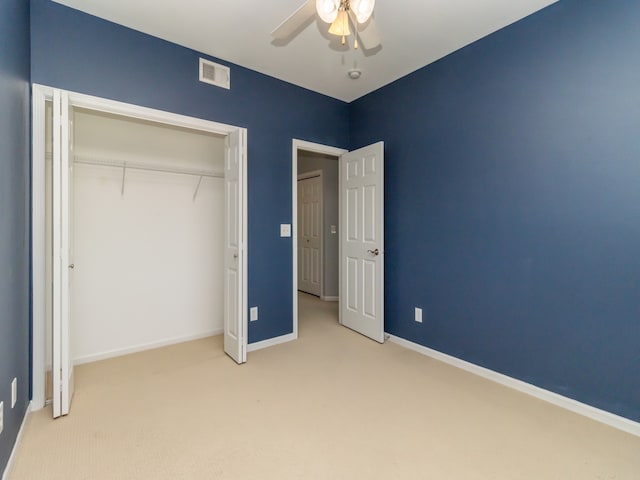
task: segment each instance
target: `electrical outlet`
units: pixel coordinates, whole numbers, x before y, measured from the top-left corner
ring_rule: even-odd
[[[1,434],[3,430],[4,412],[4,402],[0,402],[0,434]]]
[[[280,236],[283,237],[291,237],[291,225],[289,224],[281,224],[280,227]]]
[[[258,308],[257,306],[255,307],[251,307],[250,310],[250,321],[254,321],[258,320]]]
[[[422,313],[422,308],[415,307],[415,321],[419,323],[422,323],[423,319]]]
[[[17,401],[17,378],[14,378],[11,383],[11,406],[12,410],[15,406]]]

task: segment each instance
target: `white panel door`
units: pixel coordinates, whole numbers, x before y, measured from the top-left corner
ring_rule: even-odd
[[[322,183],[322,175],[309,178],[298,180],[298,290],[317,296],[321,296],[322,266]]]
[[[340,260],[340,320],[342,324],[364,335],[382,343],[384,339],[384,163],[383,159],[384,143],[380,142],[342,155],[340,159],[340,213],[341,217]]]
[[[225,213],[224,306],[224,351],[239,364],[246,362],[246,317],[244,297],[245,293],[244,282],[244,263],[246,259],[245,236],[243,216],[244,208],[243,173],[244,130],[239,130],[228,135],[225,159]]]
[[[74,267],[73,258],[73,165],[72,112],[66,92],[54,91],[53,172],[53,373],[53,413],[55,418],[69,413],[74,390],[74,381],[71,345],[73,274]]]

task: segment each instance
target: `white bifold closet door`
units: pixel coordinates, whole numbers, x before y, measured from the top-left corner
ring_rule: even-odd
[[[242,179],[244,175],[243,169],[242,153],[244,149],[244,130],[238,130],[229,134],[226,139],[227,145],[225,157],[225,218],[224,299],[224,351],[239,364],[246,362],[246,324],[244,308],[245,302],[243,297],[246,293],[244,274],[244,262],[246,262],[245,235],[241,212],[243,212],[245,198]]]
[[[384,342],[384,157],[384,143],[380,142],[342,155],[340,159],[340,202],[341,230],[340,251],[340,320],[343,325],[379,342]]]
[[[58,417],[69,413],[74,390],[73,362],[71,355],[71,299],[73,283],[73,165],[72,112],[67,93],[56,90],[54,94],[53,107],[53,264],[53,361],[53,417]]]

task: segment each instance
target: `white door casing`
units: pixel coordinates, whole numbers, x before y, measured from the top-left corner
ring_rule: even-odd
[[[298,179],[298,289],[307,293],[318,296],[322,295],[322,269],[323,265],[322,252],[323,213],[322,202],[323,179],[321,175]]]
[[[384,152],[383,141],[342,155],[340,159],[340,294],[340,320],[342,324],[381,343],[384,342]]]
[[[53,344],[53,413],[55,418],[69,413],[74,390],[74,381],[71,349],[72,293],[74,264],[73,263],[73,168],[72,111],[67,93],[63,91],[54,91],[53,168]]]
[[[246,362],[246,315],[243,298],[244,270],[243,263],[247,260],[244,245],[244,228],[239,212],[243,211],[244,195],[242,177],[242,156],[244,140],[244,131],[236,131],[227,136],[227,146],[225,156],[225,219],[224,300],[224,351],[239,364]]]

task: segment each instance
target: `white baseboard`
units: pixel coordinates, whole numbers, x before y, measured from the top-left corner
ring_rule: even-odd
[[[339,300],[339,296],[320,296],[321,300],[325,301],[338,302]]]
[[[597,408],[525,382],[440,352],[390,334],[386,334],[391,342],[474,374],[542,400],[612,427],[640,437],[640,423],[634,421]]]
[[[116,357],[162,347],[185,342],[223,334],[223,329],[217,329],[198,334],[191,335],[166,339],[119,349],[112,350],[84,356],[78,357],[74,359],[74,365],[78,365]]]
[[[277,337],[254,343],[248,344],[247,348],[247,352],[251,352],[255,351],[280,344],[295,340],[297,339],[297,335],[293,333]]]
[[[29,402],[26,410],[19,430],[13,447],[6,466],[2,476],[2,480],[8,480],[9,476],[15,457],[18,448],[22,438],[25,425],[28,417],[31,411],[31,402]]]

